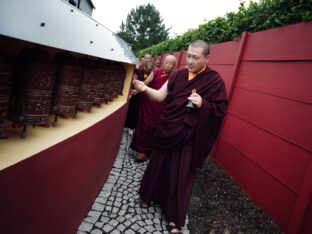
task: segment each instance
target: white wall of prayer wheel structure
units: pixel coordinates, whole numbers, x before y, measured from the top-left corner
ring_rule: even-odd
[[[0,1],[0,185],[0,218],[0,233],[75,233],[88,210],[90,205],[106,179],[117,155],[128,107],[128,95],[133,71],[136,60],[128,45],[106,28],[63,0],[23,0]]]

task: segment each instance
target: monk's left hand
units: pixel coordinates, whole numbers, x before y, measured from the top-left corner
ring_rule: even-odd
[[[188,100],[191,100],[193,104],[197,106],[197,108],[200,108],[202,104],[202,100],[201,96],[197,93],[192,93],[191,96],[188,97]]]

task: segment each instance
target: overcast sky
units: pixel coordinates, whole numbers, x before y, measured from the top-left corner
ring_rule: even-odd
[[[171,37],[182,34],[191,28],[196,28],[201,24],[206,22],[219,16],[223,16],[228,12],[237,12],[241,0],[197,0],[181,1],[159,0],[113,0],[109,1],[101,0],[92,0],[96,8],[93,12],[92,17],[113,32],[117,32],[120,28],[121,22],[126,20],[127,15],[130,13],[131,9],[143,4],[145,5],[149,3],[153,4],[160,14],[164,21],[163,21],[167,28],[171,27],[170,34]],[[250,1],[248,0],[244,0],[247,6]],[[259,0],[255,0],[253,1],[259,2]]]

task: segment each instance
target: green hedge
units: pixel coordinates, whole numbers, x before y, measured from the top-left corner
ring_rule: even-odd
[[[183,34],[167,40],[148,48],[141,50],[136,53],[136,57],[142,57],[144,54],[149,53],[153,56],[168,52],[185,50],[190,42],[197,39],[201,39],[207,41],[212,44],[228,41],[239,38],[244,31],[253,32],[281,26],[299,22],[311,20],[312,18],[312,0],[260,0],[260,3],[252,2],[246,8],[244,3],[241,3],[237,13],[228,13],[223,17],[218,17],[201,25],[196,29],[191,29]]]

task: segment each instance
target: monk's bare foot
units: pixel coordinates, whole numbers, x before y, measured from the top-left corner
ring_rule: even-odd
[[[168,224],[168,229],[170,233],[182,233],[180,229],[177,227],[175,223],[170,221]]]
[[[135,159],[137,162],[142,162],[147,160],[148,159],[146,155],[143,153],[138,153]]]
[[[150,205],[151,204],[142,200],[140,200],[139,204],[141,208],[148,208]]]

